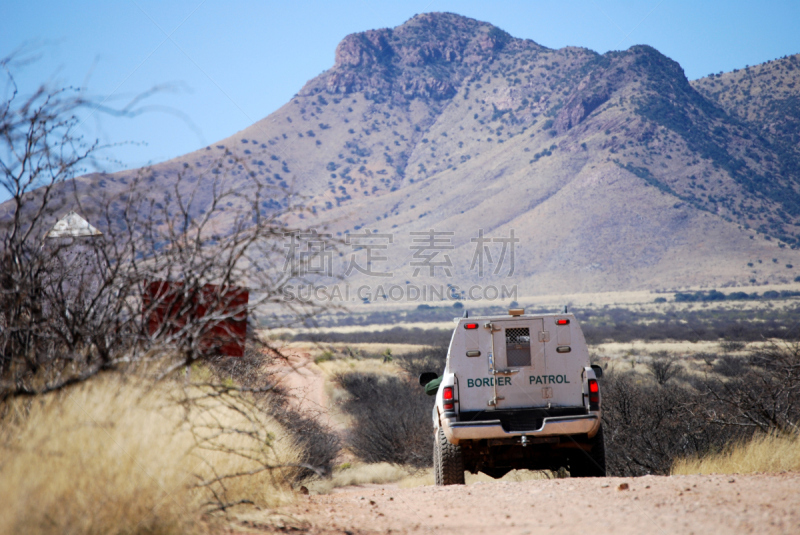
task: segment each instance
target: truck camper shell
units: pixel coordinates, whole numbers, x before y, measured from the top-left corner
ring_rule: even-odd
[[[458,318],[450,342],[445,369],[441,377],[433,412],[435,468],[441,473],[447,455],[458,458],[464,469],[474,472],[480,471],[498,477],[514,468],[551,469],[568,468],[572,475],[605,475],[605,464],[598,378],[603,374],[599,366],[592,366],[584,336],[573,314],[526,314],[520,309],[514,309],[508,315]],[[447,484],[445,475],[437,473],[437,484]],[[457,473],[455,483],[463,481],[463,468],[459,478]]]

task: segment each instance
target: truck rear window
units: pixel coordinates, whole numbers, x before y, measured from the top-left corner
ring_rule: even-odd
[[[531,366],[530,333],[529,328],[510,328],[505,330],[506,338],[506,358],[508,367],[517,366]]]

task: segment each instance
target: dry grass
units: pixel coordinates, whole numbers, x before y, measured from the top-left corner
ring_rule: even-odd
[[[671,354],[685,356],[693,356],[699,353],[715,353],[720,351],[719,341],[702,341],[698,342],[680,341],[653,341],[637,340],[632,342],[609,342],[591,345],[589,349],[599,357],[607,357],[616,359],[640,356],[661,351],[665,351]]]
[[[357,359],[347,358],[322,362],[318,364],[328,379],[340,374],[353,372],[368,373],[383,375],[396,376],[402,371],[398,366],[391,361],[387,362],[377,359]]]
[[[207,514],[223,502],[232,503],[244,500],[263,506],[275,505],[290,498],[286,470],[262,470],[265,464],[276,466],[294,461],[291,447],[278,424],[254,412],[246,400],[207,398],[200,389],[183,389],[173,382],[148,389],[140,382],[103,377],[63,393],[36,399],[29,405],[17,404],[8,408],[0,439],[0,533],[204,533],[213,519]],[[251,473],[241,477],[219,477],[238,473]]]
[[[762,472],[774,473],[786,471],[800,471],[800,438],[774,435],[760,435],[747,442],[736,444],[726,451],[697,459],[681,459],[674,464],[671,473],[675,475],[704,474],[744,474]]]
[[[306,484],[312,493],[323,494],[331,492],[334,488],[371,484],[384,484],[397,482],[409,476],[410,469],[387,463],[346,463],[336,469],[331,479],[317,479]]]

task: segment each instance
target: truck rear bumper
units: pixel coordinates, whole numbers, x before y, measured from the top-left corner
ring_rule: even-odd
[[[567,435],[587,434],[591,437],[596,434],[600,426],[600,420],[597,414],[590,414],[586,415],[550,417],[544,419],[542,425],[538,430],[526,431],[506,431],[499,420],[491,420],[464,422],[458,422],[453,419],[442,419],[443,430],[450,443],[457,444],[463,440],[473,440],[516,437],[526,436],[531,437],[541,437]]]

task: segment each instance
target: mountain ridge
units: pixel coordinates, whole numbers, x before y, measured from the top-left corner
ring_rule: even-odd
[[[529,40],[516,39],[492,25],[456,14],[420,14],[398,27],[347,35],[337,47],[335,65],[304,85],[291,101],[257,123],[215,144],[148,169],[153,185],[167,191],[179,173],[191,173],[193,187],[209,182],[217,169],[226,183],[246,193],[250,176],[301,195],[310,214],[297,215],[341,237],[371,230],[393,234],[392,260],[381,267],[402,285],[411,280],[466,285],[493,281],[470,270],[480,230],[493,238],[507,237],[514,228],[519,239],[514,277],[501,277],[528,293],[703,286],[732,286],[793,280],[797,275],[800,184],[790,157],[779,130],[767,135],[759,122],[774,120],[770,102],[755,105],[745,118],[723,98],[714,98],[710,79],[688,82],[680,65],[645,44],[602,55],[576,46],[553,50]],[[452,232],[452,277],[413,275],[411,233],[432,230]],[[83,177],[77,182],[113,196],[136,172]],[[796,98],[800,92],[783,81],[786,99]],[[374,283],[374,279],[356,276],[352,281]]]

